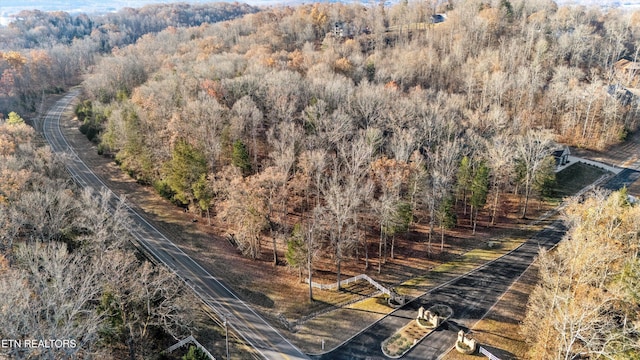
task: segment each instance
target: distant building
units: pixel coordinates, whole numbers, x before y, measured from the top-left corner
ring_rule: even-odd
[[[609,85],[607,88],[607,94],[615,98],[624,106],[629,105],[633,103],[638,104],[640,103],[640,90],[636,89],[628,88],[619,84],[614,85]]]
[[[431,23],[435,24],[444,22],[446,19],[446,15],[444,14],[433,14],[435,15],[431,15]]]
[[[637,87],[640,82],[640,63],[626,59],[619,59],[614,65],[615,75],[618,81],[624,85],[628,87]]]
[[[342,22],[337,22],[334,24],[333,35],[336,37],[340,38],[344,37],[344,26]]]
[[[360,29],[356,29],[353,24],[339,21],[334,23],[334,26],[331,33],[335,38],[353,38],[354,34],[361,33],[369,33],[369,31],[366,27],[364,30]]]

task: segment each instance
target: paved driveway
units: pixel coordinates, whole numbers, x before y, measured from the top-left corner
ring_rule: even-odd
[[[447,324],[443,325],[427,337],[401,359],[418,359],[423,360],[438,359],[455,345],[458,330],[470,328],[487,313],[509,287],[530,265],[541,248],[550,248],[560,241],[566,230],[561,221],[554,221],[545,229],[513,251],[498,259],[432,290],[383,319],[345,344],[326,354],[314,358],[321,359],[386,359],[381,350],[381,342],[408,322],[415,320],[419,306],[426,308],[436,304],[444,304],[450,306],[454,313]]]

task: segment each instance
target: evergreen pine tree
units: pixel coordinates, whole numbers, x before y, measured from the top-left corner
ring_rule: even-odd
[[[236,140],[233,144],[232,160],[232,164],[237,167],[240,168],[245,176],[251,174],[251,164],[248,152],[244,143],[240,140]]]

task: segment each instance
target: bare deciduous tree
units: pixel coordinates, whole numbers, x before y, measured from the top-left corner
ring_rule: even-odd
[[[491,225],[495,225],[501,192],[509,182],[514,170],[513,148],[514,146],[509,136],[501,135],[494,137],[492,141],[487,141],[486,147],[487,149],[487,163],[491,170],[492,188],[494,193],[491,214]]]
[[[545,159],[550,156],[552,143],[552,135],[547,131],[533,130],[516,138],[516,152],[517,160],[520,164],[522,171],[521,180],[524,187],[524,204],[522,210],[522,218],[526,217],[529,199],[533,188],[533,183],[536,175],[540,169]]]
[[[457,167],[460,149],[460,145],[457,139],[451,141],[447,141],[428,153],[428,165],[427,167],[428,177],[426,189],[424,195],[429,214],[429,232],[427,248],[427,254],[431,254],[432,237],[436,219],[436,212],[440,204],[451,189]]]
[[[345,254],[352,250],[358,242],[357,236],[357,232],[354,226],[355,213],[357,212],[358,207],[371,190],[369,183],[365,182],[358,178],[359,172],[345,176],[338,159],[335,159],[328,179],[325,180],[322,186],[322,196],[325,203],[324,207],[325,211],[325,225],[328,229],[330,240],[334,253],[334,259],[336,263],[337,281],[340,284],[341,268],[342,260]]]
[[[553,251],[541,251],[539,258],[539,284],[531,294],[523,329],[532,345],[531,352],[536,357],[569,360],[579,356],[613,358],[634,358],[640,350],[636,335],[639,327],[636,319],[638,302],[637,291],[628,285],[638,282],[637,263],[638,244],[637,234],[640,208],[629,205],[626,191],[610,194],[600,192],[580,203],[574,198],[564,211],[569,228],[566,239]]]
[[[255,168],[258,164],[258,137],[260,133],[264,131],[264,120],[262,112],[257,107],[252,99],[248,96],[244,96],[234,104],[232,110],[236,115],[242,119],[245,124],[248,124],[251,141],[251,152],[253,159],[253,165]]]
[[[248,177],[246,180],[241,177],[237,177],[231,181],[228,196],[218,214],[219,217],[228,224],[236,233],[232,235],[236,241],[241,251],[253,259],[258,258],[261,250],[260,239],[262,230],[268,225],[267,217],[268,211],[268,207],[265,201],[265,196],[260,193],[261,188],[256,177]]]

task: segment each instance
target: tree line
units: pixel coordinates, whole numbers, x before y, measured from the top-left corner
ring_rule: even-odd
[[[625,189],[611,194],[600,192],[590,195],[582,204],[576,198],[564,209],[564,218],[569,228],[564,240],[553,251],[541,251],[538,261],[539,271],[539,283],[531,294],[526,317],[523,323],[523,330],[531,347],[530,352],[531,358],[560,359],[591,358],[629,359],[640,357],[640,346],[638,342],[639,326],[639,295],[640,265],[638,261],[639,207],[631,203],[627,193]]]
[[[126,8],[114,13],[96,16],[81,14],[73,16],[65,12],[45,12],[37,10],[25,10],[16,15],[14,20],[7,27],[0,27],[0,114],[6,114],[10,111],[30,112],[41,111],[44,96],[53,93],[58,93],[70,86],[80,82],[79,76],[87,72],[101,54],[109,53],[112,49],[129,45],[148,33],[158,32],[169,27],[185,27],[226,20],[259,10],[246,4],[216,3],[207,5],[197,4],[192,5],[181,4],[149,5],[138,9]]]

